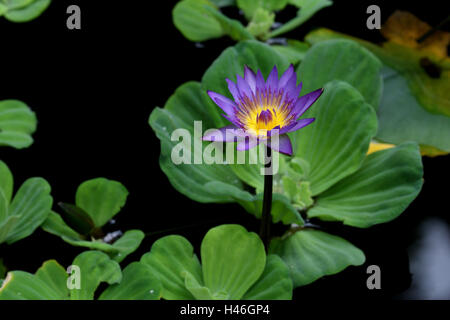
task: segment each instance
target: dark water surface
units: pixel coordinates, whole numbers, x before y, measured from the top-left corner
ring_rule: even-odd
[[[171,23],[171,3],[154,6],[150,3],[129,6],[124,10],[109,1],[82,1],[82,31],[70,32],[65,27],[65,7],[81,1],[75,1],[55,1],[42,17],[28,24],[14,25],[1,20],[0,29],[2,41],[0,53],[2,64],[0,82],[0,100],[12,98],[23,100],[37,113],[39,124],[33,146],[24,150],[0,149],[0,158],[9,165],[14,174],[17,188],[27,177],[42,176],[50,182],[55,202],[73,202],[77,186],[85,180],[101,176],[122,182],[130,192],[127,204],[114,223],[107,226],[108,231],[138,228],[150,234],[138,250],[127,258],[124,264],[139,259],[157,238],[172,232],[159,232],[168,229],[185,236],[198,248],[207,229],[222,223],[241,223],[249,230],[258,231],[258,221],[246,213],[237,205],[200,204],[191,201],[173,189],[158,166],[159,142],[148,125],[148,117],[154,106],[161,106],[179,85],[190,80],[200,80],[203,73],[222,50],[234,42],[226,39],[210,41],[199,47],[184,39]],[[416,201],[395,221],[363,230],[346,227],[335,223],[322,224],[325,229],[349,240],[365,252],[368,261],[361,267],[351,267],[336,276],[325,277],[308,286],[297,289],[294,298],[384,298],[407,299],[450,299],[450,222],[448,206],[449,174],[449,156],[424,159],[425,179],[423,190]],[[321,25],[377,42],[383,40],[377,32],[365,29],[365,8],[372,3],[380,3],[383,22],[395,8],[408,9],[431,24],[438,24],[448,13],[423,3],[414,5],[406,1],[354,1],[336,1],[334,6],[319,13],[299,30],[289,34],[293,38],[300,39],[309,31]],[[30,237],[10,246],[0,245],[0,254],[9,268],[33,272],[46,260],[55,258],[65,267],[84,249],[72,247],[56,237],[39,230]],[[368,290],[366,286],[366,267],[373,264],[381,268],[381,290]],[[280,225],[274,231],[283,232]],[[296,12],[289,10],[286,17]]]

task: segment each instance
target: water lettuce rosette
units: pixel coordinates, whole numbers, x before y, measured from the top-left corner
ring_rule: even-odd
[[[364,253],[348,241],[318,229],[306,227],[305,219],[313,219],[317,226],[322,221],[336,221],[352,227],[365,228],[390,221],[400,215],[414,199],[421,189],[423,172],[420,153],[417,143],[406,143],[367,155],[370,143],[377,131],[376,110],[380,102],[382,81],[380,73],[381,63],[375,56],[358,44],[348,40],[332,40],[312,47],[299,65],[294,68],[302,83],[302,92],[313,92],[319,88],[324,88],[323,94],[313,107],[306,110],[301,119],[316,119],[313,124],[288,134],[292,145],[292,157],[280,156],[280,170],[274,178],[274,189],[272,211],[272,222],[295,226],[282,237],[273,239],[269,251],[278,255],[287,263],[295,287],[306,285],[325,275],[334,274],[351,265],[361,265],[365,260]],[[182,127],[192,134],[188,143],[194,145],[194,121],[201,120],[205,129],[216,128],[232,125],[238,128],[269,129],[278,125],[275,121],[263,121],[275,116],[272,112],[252,118],[262,120],[259,127],[238,117],[232,102],[239,108],[241,92],[252,93],[252,75],[249,69],[258,70],[267,81],[257,87],[266,89],[267,82],[275,82],[274,65],[280,70],[287,70],[277,82],[287,82],[291,63],[270,46],[253,41],[244,41],[226,50],[215,60],[199,82],[189,82],[179,87],[162,108],[155,108],[148,121],[161,142],[160,166],[175,189],[193,200],[206,203],[237,202],[248,212],[259,218],[261,213],[264,178],[260,172],[261,164],[174,164],[171,160],[172,148],[181,142],[171,139],[171,132]],[[221,111],[208,95],[208,90],[227,98],[219,103],[229,120],[224,118]],[[196,156],[213,143],[203,140],[201,149],[190,156]],[[236,88],[225,81],[232,78],[240,74]],[[328,60],[333,61],[333,67],[324,68]],[[293,128],[286,122],[279,128]],[[250,150],[238,151],[250,155]],[[245,74],[244,65],[249,67]],[[220,99],[215,93],[212,98]]]

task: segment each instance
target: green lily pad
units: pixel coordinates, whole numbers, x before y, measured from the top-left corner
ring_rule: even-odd
[[[270,247],[270,252],[279,255],[284,261],[288,267],[295,287],[303,286],[309,284],[326,275],[332,275],[340,272],[351,265],[358,266],[364,263],[365,259],[364,253],[347,241],[339,237],[320,231],[307,229],[303,229],[283,238],[274,238]]]
[[[51,0],[8,0],[3,2],[5,3],[0,5],[0,15],[4,15],[7,20],[14,22],[27,22],[32,20],[38,17],[47,9],[51,2]],[[2,6],[4,10],[1,10]]]
[[[173,10],[173,20],[174,24],[186,38],[192,41],[202,41],[215,38],[219,38],[225,34],[219,22],[205,8],[205,6],[209,6],[216,10],[217,10],[211,2],[207,0],[182,0],[177,3]]]
[[[213,293],[222,292],[226,292],[231,300],[241,299],[245,293],[257,280],[260,277],[264,270],[266,259],[264,246],[258,235],[246,231],[242,226],[234,225],[223,225],[212,229],[206,234],[202,242],[201,248],[202,266],[204,283]]]
[[[51,189],[47,181],[41,178],[31,178],[25,181],[11,201],[13,186],[13,180],[11,172],[4,162],[0,161],[0,178],[2,182],[0,186],[0,243],[5,242],[11,244],[28,236],[43,223],[49,214],[53,200],[50,194]]]
[[[76,205],[87,213],[91,217],[94,222],[96,227],[100,227],[107,223],[108,221],[118,213],[125,204],[128,195],[128,191],[121,183],[103,178],[99,178],[95,179],[89,180],[80,185],[76,193]]]
[[[33,143],[33,139],[31,135],[35,132],[37,124],[36,116],[26,104],[20,101],[14,100],[4,100],[0,102],[0,146],[9,146],[18,149],[27,148]]]
[[[142,257],[141,262],[149,267],[153,274],[158,276],[162,284],[161,297],[165,299],[174,299],[189,300],[193,299],[206,300],[231,300],[242,299],[248,291],[247,299],[289,299],[292,294],[292,286],[286,266],[273,258],[269,258],[266,265],[266,256],[263,243],[255,233],[248,232],[240,225],[221,225],[210,230],[203,239],[201,247],[202,266],[193,251],[192,245],[183,237],[173,235],[162,238],[155,242],[150,252]],[[267,290],[268,284],[275,276],[280,283]]]
[[[379,130],[377,134],[377,138],[382,141],[397,144],[407,141],[415,141],[419,144],[433,146],[443,151],[450,152],[450,117],[439,113],[429,112],[422,107],[417,99],[412,95],[405,78],[393,69],[387,67],[383,67],[384,84],[384,92],[378,114],[379,122]]]
[[[35,277],[41,280],[46,283],[49,287],[53,289],[53,291],[58,293],[61,298],[68,299],[69,297],[69,290],[67,286],[68,273],[66,271],[57,261],[53,260],[48,260],[36,271]]]
[[[199,283],[202,278],[202,272],[200,263],[196,255],[194,254],[192,245],[184,237],[172,235],[159,239],[153,244],[150,252],[142,256],[141,263],[145,264],[151,270],[152,274],[158,276],[162,284],[161,297],[170,300],[190,300],[195,298],[185,286],[185,275],[189,272]]]
[[[48,285],[44,281],[29,273],[21,271],[13,271],[8,273],[0,289],[0,300],[60,300],[61,298],[58,292]]]
[[[110,286],[100,295],[99,300],[159,300],[160,298],[161,284],[158,278],[155,277],[148,267],[139,262],[133,262],[123,270],[123,276],[121,282]]]
[[[242,300],[292,300],[293,284],[290,277],[289,270],[287,266],[279,256],[271,254],[267,256],[266,266],[263,273],[256,283],[250,288],[244,296]]]
[[[0,289],[0,300],[64,300],[69,298],[69,291],[66,284],[68,276],[63,267],[58,264],[55,260],[49,260],[40,267],[34,275],[30,273],[21,271],[15,271],[9,272]]]
[[[100,300],[123,300],[127,299],[146,300],[152,300],[159,299],[160,281],[151,273],[147,267],[137,262],[131,264],[124,269],[123,276],[118,263],[112,260],[104,253],[97,251],[88,251],[82,253],[75,258],[72,264],[72,277],[79,279],[79,286],[69,287],[69,276],[65,269],[54,260],[47,261],[33,274],[21,271],[15,271],[9,272],[0,289],[0,300],[92,300],[100,282],[106,282],[112,284],[99,296]]]
[[[2,161],[0,161],[0,192],[3,193],[4,198],[8,204],[10,202],[12,197],[13,191],[13,176],[7,165]],[[0,216],[1,218],[1,213]]]
[[[406,208],[416,197],[420,191],[423,183],[422,177],[423,173],[421,157],[416,143],[406,143],[397,147],[376,152],[367,157],[358,171],[340,181],[322,194],[319,195],[313,208],[308,211],[308,217],[318,217],[324,220],[339,220],[348,225],[363,228],[392,220],[402,213]]]
[[[438,153],[450,153],[450,107],[450,100],[448,86],[449,73],[445,66],[439,78],[432,78],[423,68],[421,62],[427,55],[410,48],[390,42],[384,43],[382,47],[366,41],[327,29],[318,29],[307,35],[306,41],[313,44],[332,39],[348,39],[354,41],[368,49],[380,59],[384,65],[382,72],[384,84],[383,95],[378,112],[379,120],[379,131],[376,137],[381,141],[398,144],[409,141],[415,141],[419,143],[424,154],[433,156],[437,152],[433,148],[443,151]],[[448,58],[436,62],[437,66],[447,63]]]
[[[298,67],[297,72],[300,75],[303,82],[303,90],[309,92],[322,87],[328,82],[335,80],[339,80],[347,82],[359,91],[368,103],[376,110],[378,109],[382,90],[382,81],[380,71],[382,65],[378,58],[369,51],[360,45],[352,41],[343,39],[336,39],[318,43],[314,45],[308,51],[303,61]]]
[[[110,284],[120,283],[122,279],[122,273],[119,264],[115,261],[111,260],[105,253],[97,251],[88,251],[82,253],[76,257],[72,264],[79,267],[80,273],[80,289],[74,288],[70,290],[70,300],[93,300],[95,292],[100,283],[103,282]]]
[[[230,202],[234,199],[228,195],[218,194],[209,190],[206,186],[207,182],[219,181],[233,188],[243,189],[242,184],[229,166],[221,164],[203,164],[203,149],[210,143],[201,141],[202,134],[206,129],[214,128],[212,117],[214,113],[214,106],[200,84],[196,82],[188,82],[177,89],[174,95],[170,97],[163,109],[157,108],[151,114],[149,122],[161,142],[160,166],[169,179],[172,185],[180,192],[192,199],[201,202]],[[186,146],[189,163],[175,164],[172,160],[173,149],[181,144]],[[186,129],[182,133],[186,134],[182,141],[172,141],[173,132],[178,129]],[[194,132],[194,121],[202,121],[203,132]],[[202,164],[191,165],[198,158]]]
[[[371,140],[376,132],[376,115],[371,106],[365,102],[364,98],[357,90],[347,83],[340,81],[333,81],[325,86],[324,92],[318,101],[305,114],[306,119],[312,117],[316,118],[314,123],[292,134],[295,155],[307,161],[311,166],[306,180],[310,182],[311,191],[313,196],[321,193],[340,180],[354,172],[359,168],[366,155]]]

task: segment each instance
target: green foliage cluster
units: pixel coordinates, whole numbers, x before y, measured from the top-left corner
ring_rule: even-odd
[[[102,178],[86,181],[78,187],[73,203],[60,203],[58,208],[54,205],[49,184],[42,178],[28,178],[14,194],[13,175],[5,163],[0,161],[0,244],[8,245],[27,237],[40,227],[71,245],[90,249],[75,257],[69,272],[55,260],[46,261],[35,273],[7,270],[0,259],[0,299],[70,299],[74,300],[155,299],[250,299],[291,299],[294,288],[307,285],[322,277],[335,274],[350,266],[361,266],[365,261],[365,254],[349,241],[320,229],[320,221],[336,221],[355,228],[366,228],[396,219],[421,191],[423,171],[419,143],[449,151],[445,138],[440,139],[431,135],[415,139],[406,131],[392,133],[389,128],[398,124],[384,116],[388,109],[412,108],[400,98],[406,95],[409,102],[417,100],[406,91],[403,79],[386,77],[390,60],[366,43],[327,32],[309,34],[305,42],[289,39],[282,45],[272,45],[259,41],[277,37],[299,26],[320,10],[332,4],[330,0],[180,0],[173,9],[173,23],[189,41],[203,41],[228,35],[239,43],[223,51],[205,72],[201,80],[180,85],[162,108],[155,108],[150,115],[149,124],[161,143],[160,166],[174,188],[192,200],[204,203],[238,203],[245,212],[261,219],[264,183],[260,164],[174,164],[171,158],[172,151],[179,142],[172,139],[171,133],[177,129],[185,129],[194,137],[194,121],[202,121],[204,130],[228,124],[206,92],[210,90],[231,98],[225,79],[243,75],[243,65],[262,72],[266,78],[275,64],[283,72],[293,63],[303,83],[303,93],[324,87],[324,94],[304,116],[317,118],[314,124],[290,135],[294,148],[293,157],[280,155],[280,169],[274,177],[274,189],[271,215],[272,223],[284,223],[286,232],[282,237],[273,237],[267,249],[258,235],[238,225],[223,225],[212,228],[204,236],[198,255],[189,240],[177,235],[165,236],[156,241],[140,260],[122,267],[123,259],[138,248],[146,235],[140,230],[128,230],[115,241],[101,229],[126,205],[128,190],[119,182]],[[33,112],[22,101],[0,101],[0,145],[19,149],[30,146],[37,121]],[[16,22],[28,21],[41,13],[51,1],[41,0],[0,0],[0,16]],[[299,8],[297,16],[281,26],[275,24],[277,12],[289,5]],[[396,143],[395,147],[368,155],[369,145],[374,139]],[[227,6],[235,6],[241,10],[247,25],[224,15],[220,9]],[[210,143],[202,142],[201,149],[193,151],[192,157],[201,156]],[[309,219],[316,219],[318,227],[309,225]],[[252,156],[248,151],[242,151],[247,159]],[[413,121],[418,121],[419,114],[412,114]]]

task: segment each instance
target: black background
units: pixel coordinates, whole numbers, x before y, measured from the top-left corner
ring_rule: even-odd
[[[115,218],[116,224],[107,226],[107,231],[138,228],[149,234],[139,249],[125,260],[123,265],[139,259],[159,237],[172,233],[184,234],[197,248],[208,228],[224,223],[241,223],[249,230],[258,231],[259,222],[236,204],[202,204],[191,201],[172,187],[158,166],[159,142],[148,124],[148,118],[154,106],[162,106],[178,86],[189,80],[199,80],[209,65],[232,41],[224,38],[207,42],[201,47],[185,39],[173,25],[171,11],[175,1],[69,1],[57,0],[39,19],[23,24],[16,24],[0,19],[0,99],[18,99],[27,103],[36,113],[39,121],[34,144],[27,149],[0,148],[0,158],[7,163],[14,175],[16,188],[29,177],[39,176],[49,180],[55,202],[73,202],[77,186],[88,178],[105,177],[122,182],[130,192],[126,206]],[[448,157],[424,158],[425,185],[417,200],[396,221],[362,230],[344,227],[337,223],[324,225],[326,229],[349,240],[365,252],[367,260],[363,267],[350,267],[340,274],[318,280],[313,284],[296,290],[293,298],[395,298],[410,287],[412,279],[407,248],[417,241],[417,227],[426,217],[437,216],[449,223],[448,209]],[[436,25],[448,15],[444,1],[413,2],[409,1],[335,1],[334,5],[321,11],[299,29],[288,34],[290,38],[300,39],[312,29],[323,26],[376,42],[383,40],[378,31],[366,29],[366,6],[377,3],[381,8],[382,22],[396,9],[408,10],[432,25]],[[0,245],[0,254],[9,268],[33,272],[46,260],[55,258],[64,266],[70,265],[74,257],[85,249],[72,247],[57,237],[38,230],[30,237],[10,246]],[[82,30],[67,30],[66,25],[66,7],[71,4],[79,4],[82,12]],[[366,267],[371,264],[380,265],[382,272],[382,289],[370,291],[366,286]],[[292,7],[280,16],[280,20],[285,20],[296,14]],[[237,12],[227,9],[227,14],[237,16]],[[449,281],[449,275],[444,275],[443,281]],[[279,225],[274,231],[283,231]]]

